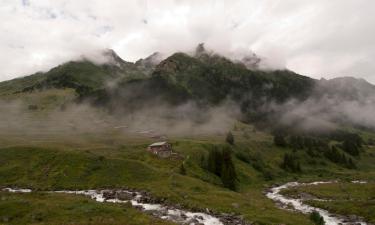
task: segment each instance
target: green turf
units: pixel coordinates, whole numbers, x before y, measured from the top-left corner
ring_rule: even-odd
[[[19,225],[40,224],[79,224],[106,225],[111,224],[116,225],[153,224],[157,225],[166,224],[174,224],[164,220],[158,219],[138,211],[127,204],[99,203],[85,197],[65,194],[31,193],[12,193],[0,192],[0,224],[15,224]]]
[[[330,200],[322,202],[314,200],[310,200],[306,201],[310,205],[326,209],[332,212],[343,215],[355,215],[359,216],[364,217],[367,222],[374,223],[375,221],[375,183],[371,183],[363,184],[343,182],[335,183],[316,185],[306,186],[302,186],[285,191],[282,193],[294,197],[302,193],[307,193],[318,198],[323,199]]]
[[[146,150],[147,145],[155,140],[139,135],[114,131],[104,131],[100,133],[64,134],[53,134],[41,136],[25,135],[2,135],[0,146],[0,186],[10,186],[27,187],[39,190],[108,188],[130,187],[149,191],[154,196],[166,199],[169,203],[180,204],[187,208],[196,209],[209,208],[218,212],[234,213],[243,215],[246,220],[258,224],[312,224],[307,215],[278,209],[272,201],[265,197],[264,190],[272,184],[278,184],[294,180],[307,181],[340,179],[344,180],[359,179],[373,180],[374,158],[369,156],[374,153],[374,148],[367,148],[361,157],[355,160],[360,162],[358,170],[350,170],[339,166],[323,158],[318,158],[316,163],[312,164],[308,155],[302,150],[296,152],[303,163],[301,173],[288,173],[279,167],[284,153],[293,151],[291,149],[275,147],[272,142],[272,136],[267,133],[255,130],[250,126],[238,123],[233,130],[235,140],[232,157],[236,166],[238,177],[238,192],[223,188],[220,178],[204,169],[201,164],[202,156],[206,156],[212,144],[225,145],[225,135],[211,136],[190,136],[181,137],[170,135],[170,141],[173,146],[173,150],[181,155],[182,159],[161,159],[149,154]],[[180,175],[178,171],[183,160],[188,175]],[[249,155],[249,162],[238,157],[238,153]]]
[[[262,194],[263,186],[255,183],[251,187],[243,186],[240,192],[234,192],[221,187],[220,179],[206,172],[196,164],[193,156],[186,160],[187,176],[179,175],[178,170],[181,160],[160,159],[145,152],[145,145],[135,145],[119,148],[116,154],[105,155],[104,150],[89,152],[85,151],[59,150],[44,148],[30,148],[26,147],[4,148],[0,150],[0,185],[8,186],[28,187],[40,190],[77,189],[100,188],[112,188],[131,187],[150,191],[155,197],[166,198],[170,203],[181,204],[187,208],[197,208],[201,209],[208,208],[218,212],[233,212],[243,215],[247,220],[256,222],[260,224],[277,224],[281,223],[292,224],[310,224],[306,216],[277,209],[272,201],[268,199]],[[205,151],[204,144],[193,144],[189,142],[179,141],[175,149],[180,153],[187,147],[189,152],[201,150]],[[243,170],[250,170],[241,175],[241,179],[245,179],[247,175],[255,174],[252,168],[242,164]]]

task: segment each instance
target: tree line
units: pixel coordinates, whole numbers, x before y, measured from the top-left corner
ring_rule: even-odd
[[[327,135],[323,138],[318,136],[298,135],[293,134],[289,135],[279,131],[274,133],[274,144],[279,147],[289,147],[294,151],[301,150],[305,150],[308,155],[312,157],[324,157],[334,163],[350,169],[356,169],[357,167],[354,161],[353,157],[359,157],[361,150],[362,152],[363,139],[357,134],[339,130]],[[293,172],[300,172],[301,168],[297,158],[292,154],[287,153],[284,156],[281,166],[285,170]],[[332,145],[328,144],[331,140],[338,141],[339,144]]]

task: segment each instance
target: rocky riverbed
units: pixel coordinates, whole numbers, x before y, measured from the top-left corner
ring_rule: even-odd
[[[318,212],[323,218],[326,225],[370,225],[355,216],[350,216],[336,215],[331,213],[326,210],[314,207],[308,205],[303,202],[305,200],[304,196],[299,196],[299,198],[294,198],[283,196],[280,192],[285,189],[301,186],[316,185],[331,183],[338,182],[336,181],[320,181],[316,182],[308,183],[290,182],[279,186],[272,187],[266,192],[266,196],[276,202],[279,207],[288,210],[293,210],[301,212],[306,214],[311,213],[314,211]],[[351,183],[363,183],[366,181],[354,181]],[[318,200],[325,201],[324,199],[313,199]],[[308,198],[312,198],[309,195]]]
[[[215,213],[208,209],[204,210],[196,209],[194,212],[184,209],[179,205],[174,205],[166,203],[165,199],[160,199],[152,197],[149,193],[142,191],[138,191],[130,189],[118,189],[114,190],[85,190],[75,191],[69,190],[51,191],[51,193],[59,193],[83,195],[100,202],[123,203],[129,203],[134,207],[144,212],[159,218],[175,222],[179,224],[208,225],[250,225],[250,223],[246,222],[239,216],[229,214]],[[16,193],[29,193],[33,191],[30,189],[10,188],[5,188],[1,190]]]

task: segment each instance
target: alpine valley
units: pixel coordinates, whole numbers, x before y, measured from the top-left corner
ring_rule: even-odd
[[[362,79],[347,77],[318,80],[286,70],[260,70],[261,58],[252,54],[240,60],[232,60],[208,50],[201,43],[193,53],[177,52],[165,58],[157,52],[134,63],[124,61],[112,50],[102,51],[104,61],[99,63],[84,57],[80,60],[67,62],[49,70],[0,83],[0,193],[0,224],[141,224],[288,224],[292,225],[317,224],[375,224],[375,86]]]

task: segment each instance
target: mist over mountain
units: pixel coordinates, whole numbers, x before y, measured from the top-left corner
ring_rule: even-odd
[[[17,101],[17,111],[43,111],[43,97],[33,103],[23,100],[35,96],[40,96],[53,90],[72,90],[68,96],[49,96],[56,104],[48,110],[50,116],[63,118],[64,113],[70,116],[73,109],[77,121],[83,121],[85,117],[74,109],[84,106],[95,117],[102,113],[110,115],[119,123],[129,124],[135,128],[156,128],[165,134],[168,130],[175,133],[214,132],[221,132],[231,125],[234,119],[257,124],[260,127],[272,129],[281,126],[291,130],[324,131],[347,125],[353,125],[368,129],[375,128],[375,121],[372,116],[375,98],[375,86],[362,79],[347,77],[324,80],[317,80],[286,70],[265,70],[261,68],[262,59],[252,52],[238,60],[231,60],[205,48],[202,43],[194,51],[186,53],[179,52],[167,57],[157,52],[144,59],[140,59],[134,63],[124,61],[112,50],[101,51],[95,59],[83,56],[81,60],[68,62],[58,66],[45,73],[40,73],[0,83],[0,95],[2,99],[2,105],[10,104],[14,110],[14,102]],[[10,109],[1,112],[4,119],[9,116]],[[1,127],[12,127],[12,125],[4,125]]]

